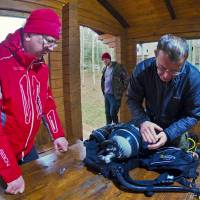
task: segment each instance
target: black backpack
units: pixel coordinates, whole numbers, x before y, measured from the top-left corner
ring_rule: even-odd
[[[143,156],[140,160],[140,165],[150,170],[160,171],[161,172],[163,171],[178,177],[182,176],[186,178],[191,178],[196,179],[198,175],[197,170],[198,164],[199,162],[198,158],[194,157],[192,152],[187,152],[179,148],[171,147],[165,147],[157,150],[147,156]]]
[[[153,185],[165,185],[172,184],[175,182],[177,182],[184,186],[194,188],[196,188],[195,181],[198,176],[197,167],[198,169],[199,160],[197,157],[193,156],[193,152],[187,152],[179,148],[171,147],[164,147],[152,152],[150,151],[146,154],[140,155],[139,164],[140,167],[143,167],[149,170],[151,170],[159,172],[160,174],[156,179],[148,181],[137,181],[137,184],[142,185],[150,186]]]
[[[99,154],[102,150],[102,143],[116,127],[109,126],[107,129],[98,129],[98,137],[90,137],[90,139],[85,141],[84,144],[86,148],[86,156],[84,162],[88,169],[101,174],[105,177],[117,182],[119,186],[126,190],[137,192],[143,192],[148,196],[152,196],[156,192],[191,192],[198,196],[200,195],[200,189],[196,186],[195,181],[198,175],[197,170],[199,160],[192,155],[192,153],[184,151],[182,149],[171,147],[166,147],[153,151],[148,151],[144,150],[136,156],[128,159],[118,160],[114,160],[110,163],[106,163],[99,159]],[[132,179],[129,175],[129,171],[137,167],[144,167],[150,170],[154,170],[160,173],[160,174],[156,179],[152,180],[136,180]],[[180,183],[180,186],[173,186],[174,181]]]

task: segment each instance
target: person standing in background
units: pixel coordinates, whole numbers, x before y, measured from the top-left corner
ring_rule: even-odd
[[[127,87],[128,83],[128,76],[126,71],[120,63],[114,62],[111,61],[111,57],[109,53],[105,52],[106,53],[103,53],[101,58],[105,65],[102,72],[101,85],[102,90],[105,100],[105,104],[106,124],[116,123],[115,124],[119,123],[118,122],[118,114],[121,103],[121,101],[123,94]]]

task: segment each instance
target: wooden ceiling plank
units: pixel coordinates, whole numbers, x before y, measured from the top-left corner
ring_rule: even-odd
[[[47,7],[52,8],[57,10],[61,10],[64,4],[57,2],[57,3],[53,1],[45,0],[39,0],[41,1],[35,0],[15,0],[13,1],[19,2],[23,2],[29,4],[27,3],[38,5],[42,7]]]
[[[115,10],[111,4],[106,0],[97,0],[113,17],[123,26],[121,27],[128,28],[130,27],[126,20],[119,14],[117,10]]]
[[[175,11],[171,2],[171,0],[164,0],[165,2],[165,4],[167,8],[169,13],[172,20],[175,20],[176,19],[176,15]]]

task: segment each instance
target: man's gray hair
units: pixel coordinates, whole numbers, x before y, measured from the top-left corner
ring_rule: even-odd
[[[182,38],[170,34],[166,34],[161,37],[158,43],[157,48],[158,51],[161,50],[165,52],[169,57],[172,62],[177,63],[180,59],[184,58],[186,60],[188,56],[188,54],[189,48],[186,40]]]

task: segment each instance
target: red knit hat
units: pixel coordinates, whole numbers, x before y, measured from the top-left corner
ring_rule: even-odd
[[[59,39],[61,31],[61,20],[54,10],[45,8],[43,9],[39,9],[32,11],[29,17],[27,18],[26,23],[24,27],[24,32],[29,33],[42,34],[54,37],[54,38]]]
[[[111,56],[108,52],[104,52],[106,53],[103,53],[101,58],[103,59],[101,60],[106,59],[110,59],[111,61]]]

